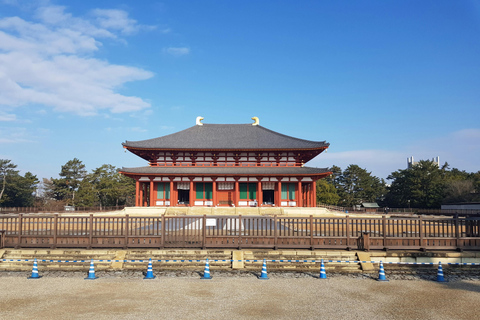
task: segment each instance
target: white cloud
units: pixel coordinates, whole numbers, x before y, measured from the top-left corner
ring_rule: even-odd
[[[15,114],[11,114],[1,111],[0,112],[0,121],[14,121],[16,120],[16,116]]]
[[[136,32],[139,30],[139,26],[136,20],[128,18],[128,13],[122,10],[110,9],[96,9],[92,11],[98,23],[102,28],[109,29],[117,30],[125,34],[131,34]]]
[[[169,48],[164,48],[163,51],[164,53],[169,54],[175,56],[182,56],[190,54],[190,48],[186,47],[167,47]]]
[[[0,129],[0,144],[11,144],[28,142],[32,142],[32,140],[28,139],[29,135],[26,128],[16,127],[9,127],[11,128],[6,128]]]
[[[111,64],[107,61],[97,59],[91,56],[102,46],[101,38],[119,39],[116,33],[131,34],[137,31],[140,27],[135,20],[128,18],[128,13],[121,10],[95,10],[91,13],[95,18],[90,20],[73,16],[65,11],[65,7],[57,6],[45,6],[37,9],[35,16],[39,22],[27,21],[19,17],[7,17],[0,20],[0,106],[11,108],[24,105],[37,104],[62,112],[69,112],[81,115],[96,115],[101,110],[107,110],[114,113],[137,111],[150,107],[150,103],[138,97],[122,95],[116,91],[126,82],[149,79],[154,75],[150,72],[136,67]],[[0,121],[11,120],[12,116],[6,117],[0,113]]]

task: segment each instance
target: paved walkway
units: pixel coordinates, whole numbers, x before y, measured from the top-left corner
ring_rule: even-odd
[[[153,280],[122,278],[102,278],[92,281],[86,281],[77,274],[61,278],[43,278],[36,280],[29,280],[24,277],[4,275],[0,276],[0,307],[2,319],[69,319],[84,318],[107,319],[437,319],[480,319],[480,281],[465,280],[442,283],[420,280],[392,280],[388,282],[379,282],[366,278],[335,277],[324,280],[312,278],[277,278],[261,281],[253,277],[215,277],[211,280],[201,280],[197,277],[159,277]]]

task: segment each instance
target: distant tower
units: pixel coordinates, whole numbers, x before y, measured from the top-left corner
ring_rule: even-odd
[[[407,158],[407,168],[411,168],[418,163],[416,161],[415,163],[413,156],[409,157],[411,158]],[[437,165],[439,168],[440,166],[440,161],[439,156],[438,156],[434,158],[433,157],[431,161]]]
[[[414,164],[417,164],[414,161],[414,159],[412,155],[410,158],[407,158],[407,168],[412,168]]]

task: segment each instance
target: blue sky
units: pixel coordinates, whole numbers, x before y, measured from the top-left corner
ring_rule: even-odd
[[[0,159],[11,159],[23,173],[29,171],[41,178],[57,177],[62,165],[75,157],[83,161],[89,171],[107,163],[119,167],[144,166],[143,160],[123,150],[121,143],[126,140],[143,140],[176,132],[194,125],[196,116],[204,116],[204,123],[251,123],[253,115],[260,118],[260,124],[272,130],[300,138],[330,142],[330,149],[307,164],[319,167],[358,165],[384,179],[392,172],[406,167],[406,158],[412,156],[417,160],[439,156],[442,163],[470,172],[480,171],[480,1],[248,1],[28,1],[0,0]]]

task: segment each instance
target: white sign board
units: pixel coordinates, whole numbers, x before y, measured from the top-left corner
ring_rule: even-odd
[[[206,225],[207,227],[211,226],[215,227],[216,225],[216,221],[218,220],[214,219],[211,219],[207,218],[206,221]]]

